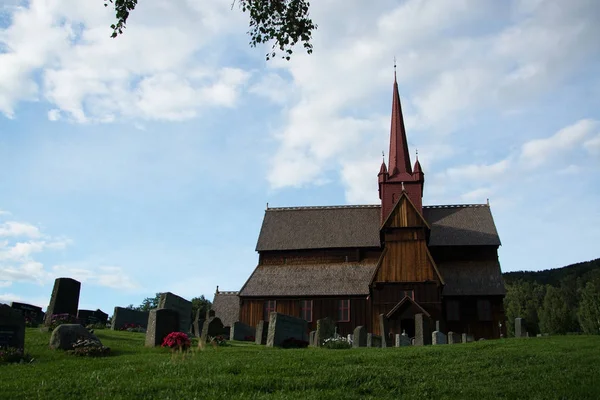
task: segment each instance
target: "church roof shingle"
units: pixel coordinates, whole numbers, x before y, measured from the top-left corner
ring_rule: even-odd
[[[215,294],[213,301],[212,308],[215,312],[215,316],[220,318],[224,326],[232,326],[233,323],[239,320],[239,313],[240,309],[239,298],[239,292],[235,291],[229,291],[227,292],[219,292]]]
[[[270,208],[266,210],[256,248],[257,251],[363,247],[380,247],[380,205],[375,205],[356,206],[302,207]],[[444,206],[423,206],[423,215],[431,227],[430,246],[492,245],[496,246],[501,244],[489,206],[485,205],[448,205]]]

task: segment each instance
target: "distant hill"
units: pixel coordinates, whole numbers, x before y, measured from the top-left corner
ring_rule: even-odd
[[[561,281],[582,278],[586,281],[590,279],[594,275],[600,275],[600,258],[593,260],[569,265],[564,267],[539,271],[519,271],[503,273],[503,277],[506,284],[512,284],[519,280],[527,282],[536,282],[540,284],[546,284],[557,287],[560,286]]]

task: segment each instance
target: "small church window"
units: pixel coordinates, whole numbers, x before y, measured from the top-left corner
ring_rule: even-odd
[[[448,300],[446,304],[446,317],[448,321],[459,321],[460,319],[460,302],[457,300]]]
[[[313,304],[312,300],[304,300],[300,301],[300,317],[308,322],[312,322],[312,308]]]
[[[478,301],[477,299],[477,304],[478,320],[481,321],[490,321],[492,320],[491,309],[491,305],[489,300],[485,299],[479,299]]]
[[[266,300],[264,303],[263,315],[263,319],[267,321],[269,320],[270,314],[271,312],[275,312],[276,310],[276,301],[274,300]]]
[[[338,321],[343,322],[349,322],[350,320],[350,301],[349,299],[347,300],[338,300]]]

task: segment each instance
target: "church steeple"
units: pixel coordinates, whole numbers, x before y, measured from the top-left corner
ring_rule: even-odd
[[[409,153],[405,127],[399,94],[396,73],[394,70],[394,78],[391,123],[390,138],[389,165],[388,169],[392,178],[399,174],[405,173],[412,174],[411,163]]]

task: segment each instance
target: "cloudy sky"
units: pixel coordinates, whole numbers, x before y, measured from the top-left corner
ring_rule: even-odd
[[[188,298],[204,295],[211,299],[217,284],[221,290],[238,290],[257,264],[255,245],[266,206],[378,204],[377,179],[382,151],[388,149],[394,56],[398,59],[398,78],[412,155],[417,149],[425,174],[424,205],[485,203],[488,197],[501,239],[500,261],[504,271],[548,269],[599,257],[600,213],[600,3],[596,0],[409,0],[401,1],[323,0],[311,2],[311,15],[319,27],[314,36],[314,54],[308,56],[299,49],[290,61],[264,61],[268,47],[250,49],[246,16],[227,0],[141,0],[123,37],[110,39],[113,14],[100,0],[0,0],[0,302],[23,301],[47,307],[55,277],[68,276],[82,281],[80,308],[100,308],[112,314],[113,306],[135,304],[159,291],[171,291]]]

